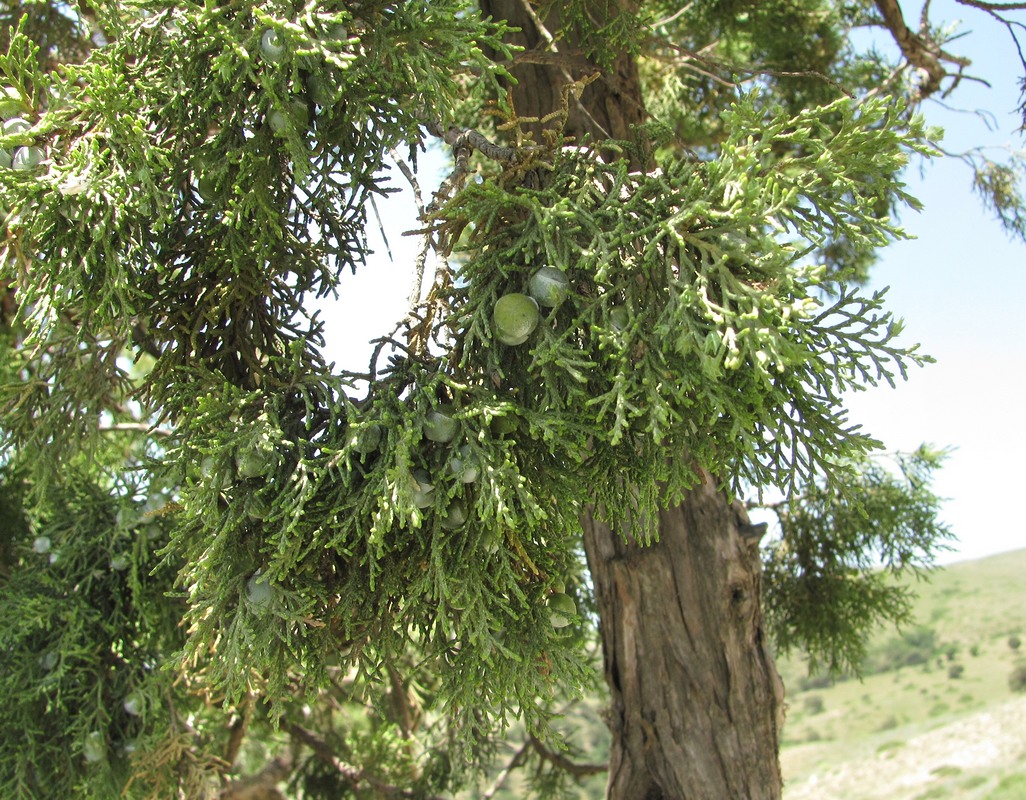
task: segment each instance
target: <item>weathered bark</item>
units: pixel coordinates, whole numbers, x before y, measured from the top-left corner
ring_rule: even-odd
[[[478,0],[485,16],[506,20],[521,29],[507,36],[510,42],[526,49],[517,54],[509,70],[517,82],[511,87],[516,117],[541,120],[561,110],[563,104],[562,91],[566,84],[599,75],[583,91],[579,98],[571,97],[563,130],[566,135],[580,140],[587,136],[593,142],[611,139],[630,141],[636,136],[633,127],[645,118],[637,62],[629,53],[622,53],[614,59],[609,69],[603,69],[587,57],[575,31],[564,31],[558,42],[549,40],[562,28],[559,3],[553,3],[548,16],[543,22],[527,13],[531,0]],[[591,11],[595,25],[601,25],[609,18],[630,7],[632,0],[596,0]],[[540,122],[522,124],[523,130],[533,133],[536,141],[543,141],[542,128],[559,129],[563,120],[552,119],[545,123]]]
[[[782,689],[766,644],[761,615],[759,560],[753,544],[738,533],[748,522],[742,510],[729,506],[709,478],[688,493],[682,505],[659,512],[659,542],[642,546],[594,517],[584,519],[585,546],[599,610],[606,677],[611,695],[610,725],[613,736],[607,796],[635,800],[708,800],[780,798],[781,784],[778,757],[778,716],[782,706]]]
[[[944,79],[948,77],[954,78],[956,83],[961,79],[962,71],[971,64],[970,59],[953,55],[944,51],[935,40],[924,17],[921,31],[917,33],[910,30],[907,26],[898,0],[874,0],[883,19],[884,25],[891,33],[894,40],[909,63],[918,70],[920,79],[915,92],[918,96],[918,100],[923,100],[941,90]],[[948,64],[958,68],[957,73],[948,73]]]
[[[782,708],[782,688],[764,639],[757,553],[738,531],[748,523],[743,511],[731,506],[709,478],[689,492],[681,506],[662,510],[659,519],[660,542],[646,547],[622,537],[594,516],[584,520],[586,550],[597,598],[607,678],[612,698],[612,742],[608,796],[612,800],[714,800],[780,798],[778,717]],[[600,69],[586,58],[573,31],[565,31],[556,39],[549,35],[560,30],[559,3],[554,3],[540,28],[527,0],[479,0],[484,13],[522,28],[511,40],[527,48],[512,70],[518,82],[510,88],[517,116],[542,118],[560,109],[563,85]],[[632,139],[635,125],[645,119],[637,62],[625,52],[569,106],[564,133],[576,137]],[[598,27],[629,7],[630,0],[597,0],[588,10]],[[646,168],[643,145],[635,151],[633,168]],[[539,140],[541,124],[533,125]]]

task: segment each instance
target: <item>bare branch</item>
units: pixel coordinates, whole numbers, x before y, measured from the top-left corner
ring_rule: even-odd
[[[425,208],[423,202],[422,194],[416,174],[408,162],[400,156],[397,151],[393,149],[390,153],[391,156],[409,184],[413,193],[414,201],[420,215],[423,216],[425,212]]]
[[[491,800],[504,785],[513,771],[524,766],[532,749],[543,760],[578,779],[608,771],[608,764],[579,764],[549,748],[533,735],[529,735],[500,772],[491,786],[482,796],[482,800]]]
[[[972,7],[987,11],[993,11],[1026,10],[1026,3],[981,2],[980,0],[955,0],[961,5]]]
[[[662,56],[650,54],[648,57],[674,64],[725,86],[733,86],[740,82],[732,78],[724,78],[715,71],[732,75],[747,75],[749,79],[764,75],[772,77],[796,77],[817,79],[829,84],[848,97],[853,97],[852,93],[828,75],[815,70],[799,70],[793,71],[781,70],[757,64],[745,67],[732,64],[728,64],[703,54],[709,47],[703,48],[703,52],[695,52],[665,38],[657,37],[651,41],[677,54]]]
[[[233,781],[219,796],[221,800],[284,800],[283,795],[277,790],[276,785],[287,777],[292,770],[293,766],[291,758],[279,757],[270,761],[256,774]]]
[[[101,426],[97,429],[102,433],[117,432],[133,432],[146,433],[156,437],[163,437],[172,436],[174,432],[170,429],[155,427],[147,423],[137,423],[124,422]]]
[[[412,700],[402,677],[396,669],[391,665],[387,667],[390,689],[388,693],[395,719],[405,739],[412,739],[420,721],[421,709],[416,706]]]
[[[572,775],[576,778],[580,778],[608,771],[608,764],[580,764],[572,761],[565,756],[550,749],[534,736],[530,736],[529,740],[532,748],[537,752],[540,757],[562,770]]]
[[[247,715],[239,715],[232,723],[229,729],[229,735],[224,750],[223,760],[229,764],[234,764],[245,737],[247,726]]]
[[[379,233],[383,241],[389,261],[394,261],[390,245],[380,212],[376,203],[375,197],[372,193],[369,197],[371,207],[378,223]]]
[[[415,261],[414,277],[408,298],[408,306],[411,315],[418,304],[422,295],[425,267],[428,254],[432,247],[433,239],[429,232],[422,232],[420,246]],[[421,190],[416,174],[411,166],[393,150],[391,155],[413,191],[414,201],[418,211],[418,217],[422,222],[426,222],[427,210],[424,204]]]
[[[922,73],[923,79],[918,87],[919,99],[923,99],[939,91],[945,78],[954,77],[956,84],[962,79],[962,71],[972,63],[966,58],[947,53],[930,37],[928,29],[924,25],[918,34],[908,28],[897,0],[874,0],[885,25],[908,62]],[[944,64],[952,64],[959,67],[957,73],[949,72]]]
[[[527,739],[516,752],[504,768],[500,771],[492,785],[482,796],[482,800],[491,800],[494,796],[503,786],[511,773],[525,763],[528,752],[531,746],[531,742]]]
[[[1026,9],[1026,3],[998,3],[980,2],[976,0],[956,0],[962,5],[979,9],[984,11],[995,20],[1005,26],[1015,45],[1021,66],[1026,72],[1026,57],[1017,30],[1026,32],[1026,24],[1018,20],[1005,19],[998,11],[1019,10]],[[1026,104],[1023,104],[1020,109],[1024,114],[1024,128],[1026,128]]]
[[[450,126],[444,129],[439,122],[430,122],[425,125],[429,133],[441,139],[452,147],[458,164],[463,150],[476,150],[482,153],[486,157],[497,161],[506,162],[512,161],[517,153],[515,148],[497,145],[490,141],[483,134],[471,129],[463,129],[456,126]],[[469,157],[468,151],[465,157]]]

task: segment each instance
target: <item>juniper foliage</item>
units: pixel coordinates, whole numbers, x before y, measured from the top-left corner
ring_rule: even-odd
[[[866,641],[876,626],[885,623],[903,626],[911,623],[912,590],[893,578],[905,572],[925,578],[924,566],[949,535],[938,515],[939,500],[930,489],[931,476],[942,464],[945,452],[924,446],[912,453],[858,461],[858,479],[847,486],[858,493],[859,501],[856,505],[823,481],[809,483],[802,494],[774,507],[783,534],[769,549],[765,564],[770,628],[781,654],[797,650],[807,657],[811,671],[823,667],[832,674],[861,674],[866,656]]]
[[[639,142],[595,143],[518,137],[503,159],[463,155],[481,180],[451,180],[423,221],[441,256],[448,258],[403,338],[382,337],[368,373],[344,372],[325,361],[322,325],[309,301],[347,291],[345,274],[365,265],[368,207],[393,188],[384,170],[389,153],[422,148],[429,129],[521,130],[505,95],[505,29],[463,2],[100,3],[67,30],[81,46],[87,26],[104,31],[104,45],[53,68],[27,16],[11,32],[0,70],[31,127],[0,139],[3,149],[39,148],[38,166],[0,169],[4,224],[0,276],[17,297],[18,316],[4,319],[0,424],[4,444],[1,653],[4,726],[23,734],[0,742],[0,784],[5,796],[212,796],[234,763],[255,774],[291,748],[293,791],[308,798],[406,785],[414,797],[449,790],[496,752],[492,734],[514,717],[543,741],[556,699],[594,685],[588,646],[596,636],[580,542],[580,513],[597,504],[625,533],[649,541],[657,507],[674,501],[707,469],[731,492],[774,486],[803,502],[789,506],[768,595],[782,644],[818,648],[830,665],[855,660],[857,632],[895,599],[872,581],[842,583],[874,548],[896,548],[895,566],[927,564],[944,529],[931,523],[935,497],[894,485],[864,465],[880,444],[847,419],[842,394],[899,378],[930,359],[906,343],[883,298],[851,283],[877,248],[903,233],[888,210],[914,203],[899,178],[910,157],[935,152],[923,120],[894,96],[846,96],[836,85],[872,86],[881,64],[845,54],[841,31],[857,14],[845,3],[821,19],[808,4],[742,3],[744,15],[657,3],[584,41],[598,63],[622,46],[648,52],[654,121],[642,131],[652,169],[638,172],[609,152],[633,153]],[[796,63],[805,76],[768,74],[744,91],[659,59],[641,29],[690,47],[716,37],[720,64]],[[527,292],[539,267],[559,269],[570,290],[520,346],[501,343],[493,314],[499,297]],[[835,586],[858,594],[859,615],[829,617],[853,595],[829,593],[821,618],[808,618],[807,543]],[[884,519],[906,497],[915,500],[892,537],[865,538],[860,520]],[[775,33],[789,13],[808,35],[786,50]],[[587,26],[586,4],[569,3],[567,25]],[[881,492],[857,496],[868,475]],[[815,547],[845,545],[833,561]]]

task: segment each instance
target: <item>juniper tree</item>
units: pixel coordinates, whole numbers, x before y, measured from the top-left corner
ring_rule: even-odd
[[[846,417],[842,394],[900,378],[929,358],[904,341],[882,295],[858,287],[875,251],[902,233],[893,211],[911,204],[900,177],[910,158],[936,152],[916,105],[967,69],[931,25],[910,33],[895,2],[563,3],[366,2],[106,3],[87,7],[7,5],[2,193],[4,216],[3,483],[3,722],[0,783],[7,797],[275,797],[278,782],[294,797],[440,796],[467,784],[511,718],[522,720],[545,778],[557,786],[567,770],[548,725],[560,699],[594,685],[589,646],[599,637],[611,700],[610,797],[779,797],[780,688],[769,638],[839,668],[858,665],[861,632],[878,619],[904,620],[908,599],[862,566],[921,570],[945,537],[928,484],[938,456],[922,450],[888,473],[872,461],[880,444]],[[310,301],[346,293],[348,272],[364,267],[371,202],[391,190],[389,157],[410,168],[431,141],[451,149],[452,172],[422,211],[422,235],[440,264],[400,326],[380,332],[369,368],[353,373],[325,361],[323,326]],[[782,491],[780,538],[764,549],[740,499],[767,489]],[[1001,180],[979,183],[1012,230],[1021,220],[1013,166],[967,160]],[[884,25],[902,54],[899,68],[845,38],[859,24]]]

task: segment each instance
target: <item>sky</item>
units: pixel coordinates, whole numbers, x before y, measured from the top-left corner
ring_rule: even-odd
[[[871,276],[871,288],[889,287],[887,307],[906,322],[903,342],[917,342],[937,363],[911,371],[908,381],[893,389],[885,386],[849,396],[850,416],[890,450],[912,450],[925,442],[951,451],[932,488],[944,500],[940,516],[957,538],[937,561],[950,563],[1026,547],[1026,524],[1018,516],[1022,463],[1026,456],[1026,350],[1022,343],[1026,302],[1026,243],[1010,239],[972,191],[970,168],[953,157],[911,164],[906,177],[910,192],[925,204],[922,212],[904,211],[900,221],[915,239],[897,242],[885,249]],[[942,147],[952,153],[977,145],[1022,149],[1026,144],[1018,133],[1018,58],[1006,30],[982,13],[947,2],[933,2],[933,19],[966,20],[960,29],[972,32],[949,47],[974,61],[968,73],[988,78],[991,87],[967,80],[944,103],[928,101],[923,110],[929,123],[946,129]],[[400,234],[416,227],[416,212],[408,191],[377,204],[393,258],[388,259],[373,217],[369,235],[376,254],[365,268],[343,279],[341,301],[324,308],[330,356],[343,368],[362,371],[370,351],[367,340],[388,333],[405,312],[417,239]],[[991,110],[990,130],[976,109]],[[422,175],[421,187],[430,192],[431,183]],[[425,167],[441,162],[425,158]],[[405,183],[396,172],[396,186]]]
[[[970,169],[958,159],[943,158],[921,166],[914,163],[906,176],[910,192],[925,204],[922,213],[905,212],[900,220],[915,239],[895,243],[886,249],[871,275],[873,288],[889,287],[888,306],[906,322],[904,341],[917,342],[938,362],[912,372],[907,383],[864,392],[850,398],[851,415],[890,449],[909,450],[924,442],[953,449],[936,478],[933,491],[945,500],[941,516],[959,539],[941,561],[967,560],[1026,546],[1026,524],[1018,516],[1022,463],[1026,455],[1026,349],[1022,344],[1026,280],[1026,243],[1009,238],[972,190]],[[991,131],[976,114],[944,109],[938,102],[929,102],[922,108],[929,121],[946,129],[941,145],[947,152],[959,152],[978,144],[992,145],[996,157],[1004,146],[1022,150],[1026,144],[1017,130],[1022,118],[1016,113],[1020,64],[1006,30],[978,11],[935,1],[931,11],[935,18],[962,19],[971,34],[951,44],[950,49],[973,59],[968,73],[987,77],[993,87],[966,81],[945,103],[966,111],[992,110]]]

